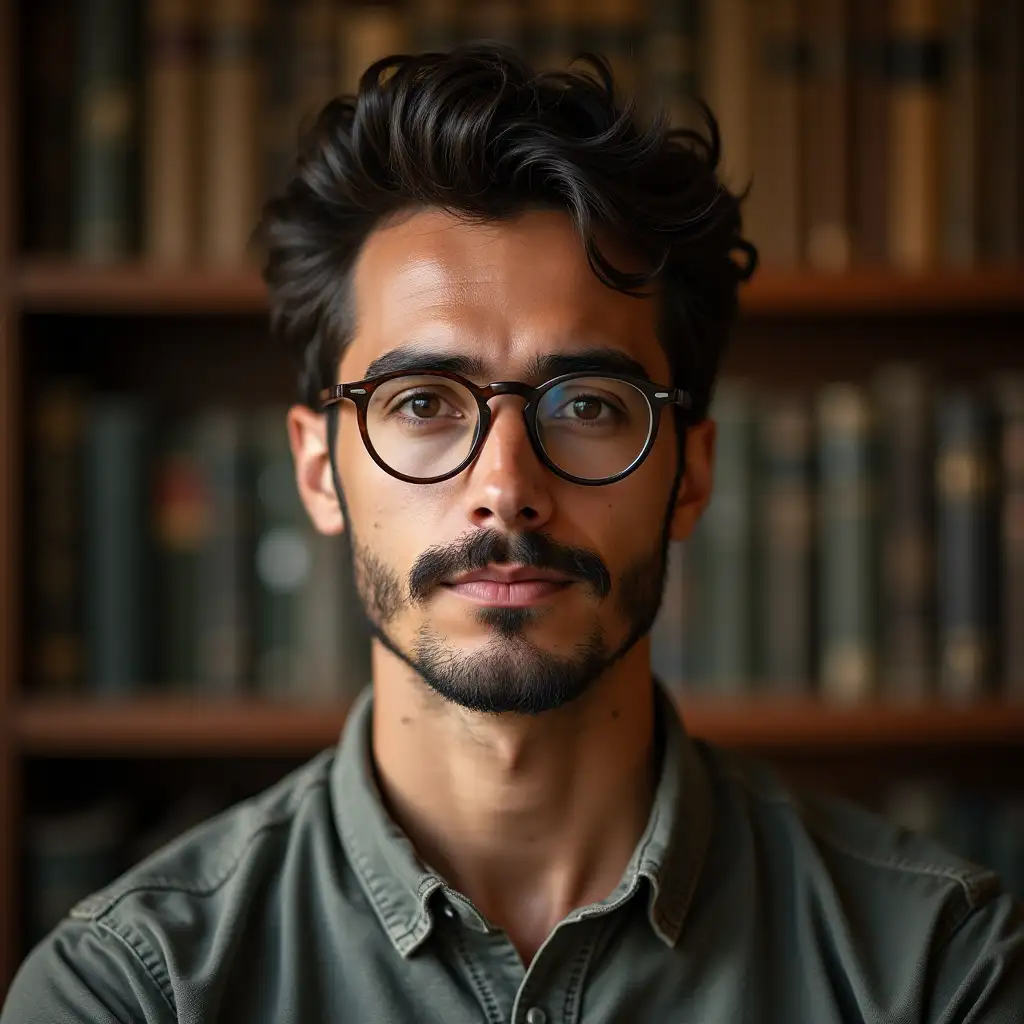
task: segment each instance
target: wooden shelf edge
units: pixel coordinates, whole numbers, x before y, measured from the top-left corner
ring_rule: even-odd
[[[743,316],[870,314],[883,313],[933,314],[996,311],[1024,311],[1024,267],[994,267],[975,271],[943,270],[918,274],[903,273],[882,269],[867,269],[838,274],[803,271],[762,270],[739,291]],[[266,289],[255,268],[225,269],[205,268],[163,269],[137,262],[110,266],[88,266],[55,259],[25,258],[16,265],[14,290],[22,309],[32,312],[97,313],[214,313],[259,314],[267,311]]]
[[[141,264],[105,266],[86,266],[52,260],[28,260],[21,263],[16,272],[15,290],[22,309],[32,312],[89,313],[128,313],[207,314],[212,313],[261,314],[268,308],[265,287],[256,269],[187,268],[183,269],[162,269]]]
[[[335,744],[341,733],[349,705],[298,705],[246,699],[203,700],[183,698],[143,699],[119,702],[25,700],[15,707],[13,737],[20,753],[26,756],[305,756]],[[687,697],[678,702],[689,733],[725,746],[785,750],[908,748],[933,746],[964,747],[981,744],[1024,745],[1024,704],[997,702],[966,706],[926,705],[919,706],[875,705],[845,708],[824,706],[810,699],[736,701]]]

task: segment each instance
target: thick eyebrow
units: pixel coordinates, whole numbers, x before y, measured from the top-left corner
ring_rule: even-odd
[[[454,354],[450,352],[429,350],[417,345],[404,345],[391,350],[373,360],[368,366],[364,376],[367,378],[399,370],[413,372],[422,372],[430,370],[441,370],[460,374],[468,378],[485,376],[486,367],[481,359],[461,354]]]
[[[594,347],[573,352],[553,353],[537,356],[531,361],[527,369],[527,376],[538,382],[565,374],[580,372],[603,373],[621,373],[647,379],[649,375],[644,365],[621,350],[609,347]],[[487,374],[487,367],[480,358],[438,350],[429,350],[417,345],[403,345],[389,351],[370,362],[365,373],[366,378],[400,370],[414,373],[432,370],[440,370],[457,373],[469,378],[484,378]]]
[[[642,363],[618,349],[607,347],[594,347],[579,351],[564,353],[553,353],[537,357],[531,362],[528,372],[534,379],[544,380],[570,373],[582,372],[603,373],[620,373],[642,378],[648,378],[648,372]]]

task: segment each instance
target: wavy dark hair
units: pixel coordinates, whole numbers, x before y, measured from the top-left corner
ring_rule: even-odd
[[[631,295],[661,295],[661,342],[669,358],[676,386],[685,386],[693,395],[692,419],[705,417],[720,361],[736,314],[738,285],[755,271],[757,250],[741,236],[741,200],[717,179],[721,147],[717,123],[707,105],[697,101],[707,130],[670,129],[664,116],[642,125],[631,102],[619,102],[609,65],[600,55],[581,54],[570,71],[537,71],[515,50],[495,44],[469,44],[445,53],[392,56],[373,63],[362,75],[356,96],[329,101],[300,142],[296,164],[284,189],[266,203],[255,236],[264,253],[263,274],[271,299],[271,331],[298,356],[300,400],[318,409],[318,392],[331,384],[354,325],[350,292],[351,272],[366,237],[391,215],[414,208],[440,208],[474,221],[503,221],[530,209],[561,209],[572,219],[594,273],[610,287]],[[596,243],[596,229],[609,230],[642,258],[643,273],[629,273],[613,265]]]

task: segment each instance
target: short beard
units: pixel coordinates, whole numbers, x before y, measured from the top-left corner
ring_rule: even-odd
[[[402,651],[387,634],[385,627],[409,601],[399,599],[404,592],[400,578],[373,553],[364,548],[349,530],[358,587],[375,639],[418,674],[431,690],[446,700],[470,711],[493,714],[512,713],[535,716],[561,707],[581,697],[651,629],[661,604],[667,560],[668,534],[666,522],[655,549],[627,568],[611,592],[617,609],[628,625],[624,640],[612,650],[597,623],[569,654],[557,655],[543,650],[525,636],[525,628],[541,616],[535,608],[481,608],[475,613],[481,624],[490,625],[497,633],[482,649],[466,655],[428,624],[421,627],[412,652]]]

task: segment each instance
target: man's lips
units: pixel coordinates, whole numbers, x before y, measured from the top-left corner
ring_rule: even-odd
[[[464,598],[484,604],[510,607],[531,605],[563,590],[574,581],[564,574],[540,568],[491,566],[464,574],[444,583],[445,588]]]

